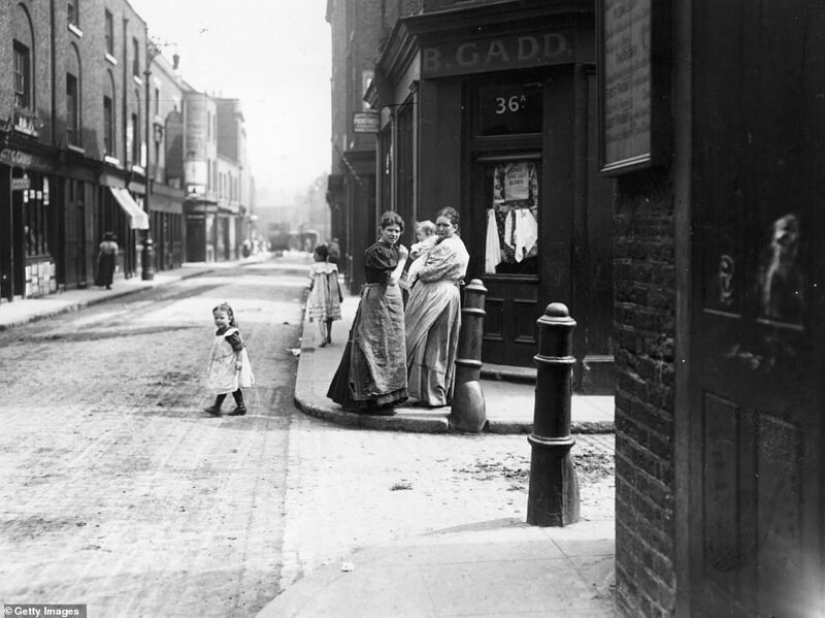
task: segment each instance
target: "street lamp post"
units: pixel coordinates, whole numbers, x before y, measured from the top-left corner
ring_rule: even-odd
[[[153,188],[154,174],[152,170],[151,153],[152,124],[150,111],[151,107],[151,89],[150,85],[151,71],[151,64],[155,57],[160,53],[160,49],[152,43],[147,42],[146,65],[144,72],[145,100],[145,126],[146,160],[145,176],[146,178],[145,207],[150,223],[150,227],[145,230],[143,243],[142,258],[142,280],[154,280],[154,244],[151,235],[151,218],[150,213],[151,194]]]

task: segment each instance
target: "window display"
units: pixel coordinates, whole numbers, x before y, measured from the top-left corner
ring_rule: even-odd
[[[492,203],[487,209],[487,223],[485,265],[485,273],[510,274],[536,274],[536,267],[539,235],[538,218],[539,197],[538,166],[536,161],[526,160],[495,164],[493,172]]]

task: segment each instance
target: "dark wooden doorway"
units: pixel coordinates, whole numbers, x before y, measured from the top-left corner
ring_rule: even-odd
[[[825,80],[825,9],[798,1],[785,3],[703,3],[694,16],[693,205],[693,264],[690,413],[690,509],[684,516],[689,530],[691,616],[805,617],[825,615],[823,603],[823,395],[823,223],[825,110],[821,98]]]

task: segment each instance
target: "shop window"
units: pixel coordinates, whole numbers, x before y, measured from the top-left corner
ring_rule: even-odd
[[[48,191],[31,189],[23,191],[24,211],[24,233],[26,253],[27,258],[43,257],[49,255],[49,234]],[[36,177],[31,184],[36,185]]]
[[[533,159],[515,159],[489,165],[485,170],[485,186],[484,193],[489,199],[486,204],[485,272],[500,274],[536,274],[539,237],[539,208],[540,202],[539,179],[540,161]]]
[[[105,10],[105,28],[104,32],[106,51],[110,56],[114,56],[114,20],[113,15],[109,10]]]
[[[15,40],[13,44],[14,66],[14,80],[15,106],[22,109],[31,109],[31,56],[30,49],[23,44]]]
[[[67,123],[66,130],[68,143],[75,146],[79,145],[79,132],[80,126],[79,117],[78,80],[76,76],[69,73],[66,77],[66,116]]]

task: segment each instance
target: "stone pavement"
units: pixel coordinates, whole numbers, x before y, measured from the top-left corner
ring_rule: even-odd
[[[614,535],[612,521],[584,522],[563,528],[538,528],[508,519],[448,530],[358,552],[342,563],[325,565],[287,589],[258,614],[258,618],[443,618],[463,616],[482,618],[611,618],[616,616],[612,596],[614,564]]]
[[[346,411],[326,397],[327,390],[340,360],[359,301],[358,296],[347,296],[342,304],[342,320],[333,323],[333,345],[318,348],[320,334],[316,324],[304,321],[295,399],[296,405],[307,414],[340,424],[375,429],[433,433],[450,432],[450,407],[432,409],[404,406],[396,407],[394,416],[367,415]],[[487,421],[486,431],[493,433],[528,433],[532,431],[535,397],[535,370],[521,368],[514,370],[499,365],[483,367],[481,385],[485,397]],[[613,397],[573,395],[571,406],[571,428],[573,433],[612,433],[614,412]],[[513,379],[496,379],[509,374]]]
[[[259,614],[257,618],[378,618],[402,616],[410,618],[468,616],[504,618],[521,616],[591,618],[617,616],[613,599],[615,532],[613,519],[580,522],[563,528],[541,528],[511,519],[479,523],[385,544],[357,552],[344,562],[327,564],[287,588]],[[430,410],[398,406],[394,416],[362,415],[346,411],[326,398],[326,391],[340,359],[359,298],[348,296],[342,306],[343,320],[333,325],[333,345],[321,348],[316,345],[320,335],[315,324],[304,322],[295,392],[295,404],[307,414],[342,425],[369,429],[432,433],[450,432],[449,408]],[[494,366],[481,374],[490,434],[528,433],[532,430],[535,378],[510,381],[494,379],[507,369]],[[572,404],[572,428],[574,433],[607,433],[613,431],[613,397],[574,397]]]
[[[155,272],[153,279],[145,281],[138,276],[127,279],[116,277],[111,291],[96,287],[81,289],[75,289],[35,298],[30,298],[0,303],[0,331],[38,320],[58,315],[85,307],[175,282],[180,280],[202,275],[219,268],[229,268],[242,264],[259,262],[268,259],[268,254],[262,254],[239,261],[212,263],[184,263],[181,268],[169,271]]]

